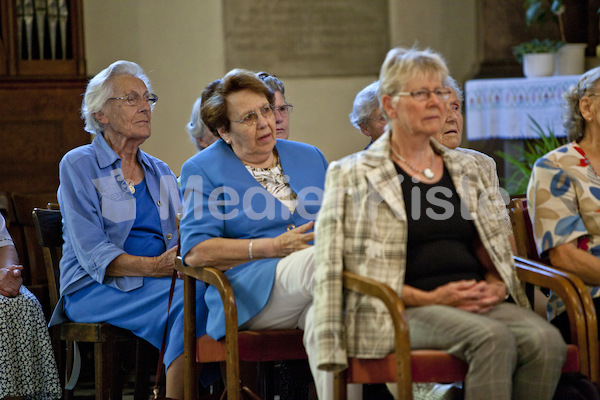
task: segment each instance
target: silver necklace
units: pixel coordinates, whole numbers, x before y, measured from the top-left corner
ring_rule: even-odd
[[[410,169],[417,173],[421,174],[427,178],[428,179],[433,179],[435,175],[434,174],[432,170],[434,162],[434,155],[432,152],[430,167],[426,168],[422,171],[420,170],[415,167],[410,163],[402,156],[390,145],[391,150],[394,155],[400,160],[406,164]]]

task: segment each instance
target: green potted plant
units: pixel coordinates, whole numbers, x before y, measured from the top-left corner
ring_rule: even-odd
[[[564,44],[564,42],[546,39],[544,40],[535,39],[525,42],[513,47],[512,50],[518,62],[523,63],[523,74],[527,77],[550,76],[554,74],[555,68],[555,54]]]
[[[556,49],[555,66],[554,74],[558,75],[577,75],[583,73],[585,69],[585,49],[588,45],[584,43],[568,43],[566,39],[563,18],[566,8],[563,0],[524,0],[525,19],[527,26],[539,25],[551,20],[557,23],[561,42],[565,44]]]
[[[511,195],[525,194],[533,166],[536,160],[551,151],[568,142],[567,137],[556,137],[554,130],[551,126],[547,126],[545,130],[532,116],[528,115],[531,123],[531,128],[537,135],[536,139],[527,140],[524,147],[515,147],[515,152],[520,155],[516,156],[510,155],[499,150],[495,154],[512,166],[513,172],[503,185]]]

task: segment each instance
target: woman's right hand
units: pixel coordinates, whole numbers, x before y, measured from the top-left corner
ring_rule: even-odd
[[[307,243],[314,240],[314,232],[306,233],[314,227],[314,220],[305,224],[288,231],[274,238],[275,258],[282,258],[292,253],[311,246],[311,245]]]
[[[177,253],[178,246],[175,246],[158,256],[154,257],[155,264],[153,274],[152,276],[156,277],[160,277],[171,276],[173,272],[175,264],[175,260]]]
[[[14,297],[18,295],[23,281],[22,279],[21,272],[23,268],[21,265],[12,266],[0,269],[0,295],[7,297]]]

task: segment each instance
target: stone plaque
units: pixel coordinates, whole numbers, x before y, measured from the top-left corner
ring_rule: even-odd
[[[227,70],[238,67],[258,71],[264,71],[283,76],[327,76],[378,75],[382,63],[389,48],[388,0],[223,0],[226,59]]]

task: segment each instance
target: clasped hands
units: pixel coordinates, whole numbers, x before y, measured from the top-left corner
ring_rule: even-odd
[[[432,291],[436,299],[436,304],[452,306],[462,310],[480,314],[487,312],[495,306],[503,301],[507,293],[507,287],[501,282],[496,282],[478,281],[474,280],[462,280],[448,283],[439,287]]]

